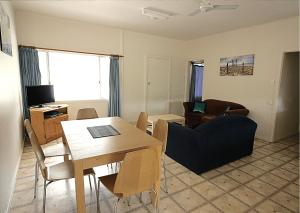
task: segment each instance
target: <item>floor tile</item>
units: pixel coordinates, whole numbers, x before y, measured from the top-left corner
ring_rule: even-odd
[[[283,192],[280,192],[271,197],[272,200],[277,203],[295,212],[299,212],[299,200],[297,199],[293,196],[287,193]]]
[[[234,180],[233,179],[228,177],[224,175],[222,175],[217,177],[216,177],[211,180],[210,182],[211,182],[217,185],[221,188],[226,191],[228,191],[239,186],[239,183]]]
[[[256,210],[260,213],[270,213],[268,212],[273,213],[291,213],[291,211],[276,203],[270,200],[267,200],[262,203],[263,204],[258,205],[255,209]]]
[[[178,178],[186,184],[189,185],[194,185],[204,181],[206,180],[202,177],[190,171],[188,171],[184,173],[178,175]]]
[[[248,187],[253,190],[265,196],[269,196],[271,194],[276,191],[276,188],[272,186],[271,185],[257,179],[254,180],[246,184],[247,186]]]
[[[290,184],[282,190],[296,197],[298,197],[299,200],[299,185],[292,183]]]
[[[221,213],[221,211],[219,210],[211,204],[207,203],[209,204],[206,204],[192,211],[191,213]]]
[[[252,162],[251,165],[255,166],[263,170],[268,171],[269,171],[275,168],[276,166],[273,165],[261,160],[257,160],[259,161]]]
[[[278,159],[268,156],[269,157],[267,157],[260,159],[275,166],[279,166],[285,163],[283,162],[285,161],[282,161]]]
[[[168,171],[173,174],[175,175],[188,171],[187,168],[186,168],[178,163],[173,163],[175,164],[170,164],[166,165]]]
[[[288,171],[292,172],[296,174],[299,174],[299,166],[295,165],[291,163],[287,163],[287,164],[282,165],[280,168],[284,169]]]
[[[214,198],[223,194],[224,194],[224,191],[215,185],[207,181],[205,181],[193,187],[193,189],[199,193],[203,197],[209,200],[213,199]]]
[[[188,189],[181,192],[177,193],[173,195],[172,196],[175,201],[186,211],[188,211],[195,208],[200,205],[206,202],[202,197],[192,190],[190,189]]]
[[[257,176],[262,175],[265,171],[249,164],[244,166],[243,166],[239,168],[241,170],[249,174],[250,175],[257,177]]]
[[[225,166],[218,167],[217,170],[218,171],[222,173],[225,173],[226,172],[234,169],[235,168],[229,165],[223,165]]]
[[[277,176],[270,173],[265,173],[267,174],[262,175],[259,179],[277,188],[281,188],[282,187],[288,183],[288,181]]]
[[[185,211],[177,205],[174,201],[169,198],[165,198],[160,201],[159,210],[160,213],[181,213]],[[147,208],[151,211],[149,212],[154,212],[154,210],[153,205],[147,205]]]
[[[290,181],[298,177],[298,175],[283,169],[278,168],[272,171],[271,172],[271,173],[280,177],[289,181]]]
[[[207,172],[206,172],[200,175],[203,177],[207,179],[209,179],[221,174],[219,171],[215,170],[211,170]]]
[[[261,201],[264,197],[260,195],[254,191],[244,186],[241,186],[229,193],[234,196],[238,199],[242,201],[246,204],[250,206],[254,206],[257,203]]]
[[[226,176],[228,176],[232,178],[236,181],[240,183],[244,183],[249,181],[254,178],[254,177],[244,172],[237,169],[232,171],[231,171],[227,173],[226,172]]]
[[[187,186],[176,177],[169,177],[171,178],[167,178],[168,191],[169,193],[173,193],[181,190],[187,187]]]
[[[247,206],[240,201],[235,198],[232,196],[228,194],[226,194],[213,201],[213,204],[223,211],[225,213],[240,213],[245,212],[248,208]]]

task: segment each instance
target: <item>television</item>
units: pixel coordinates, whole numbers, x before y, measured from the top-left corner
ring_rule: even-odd
[[[40,85],[38,86],[26,86],[27,102],[29,107],[30,106],[35,106],[37,105],[41,107],[43,106],[43,104],[54,102],[55,102],[53,85]]]

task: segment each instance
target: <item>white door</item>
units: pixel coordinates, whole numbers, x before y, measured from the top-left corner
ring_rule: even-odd
[[[166,114],[169,112],[169,83],[170,63],[170,59],[161,57],[147,57],[146,60],[147,67],[146,92],[146,110],[149,115],[153,115]]]

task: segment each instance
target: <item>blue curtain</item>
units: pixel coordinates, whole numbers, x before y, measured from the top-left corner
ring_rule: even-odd
[[[189,98],[189,102],[194,102],[195,100],[195,91],[196,75],[196,65],[195,67],[192,63],[192,68],[191,79],[190,83]]]
[[[109,96],[108,115],[109,117],[120,116],[120,91],[119,72],[119,58],[117,57],[111,57],[110,62],[110,66],[109,85]]]
[[[195,84],[195,101],[201,101],[202,97],[203,78],[203,73],[204,67],[202,66],[195,66],[196,73]]]
[[[41,84],[41,75],[39,67],[39,63],[38,52],[35,48],[20,47],[19,50],[20,74],[21,76],[22,96],[23,98],[23,107],[24,119],[30,118],[29,117],[29,112],[28,108],[26,90],[26,86],[36,86]]]

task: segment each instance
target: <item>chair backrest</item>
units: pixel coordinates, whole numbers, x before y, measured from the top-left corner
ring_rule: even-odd
[[[47,169],[44,162],[45,160],[45,156],[43,151],[39,143],[38,144],[38,140],[34,131],[29,120],[27,118],[24,122],[25,127],[29,137],[30,141],[31,144],[34,152],[36,156],[37,160],[38,163],[41,171],[42,171],[42,175],[43,175],[45,179],[47,175]]]
[[[152,136],[161,141],[162,143],[163,141],[162,152],[165,152],[166,148],[167,139],[168,131],[168,123],[164,120],[160,119],[156,122]]]
[[[136,127],[146,132],[148,123],[148,114],[145,112],[141,112],[137,121]]]
[[[76,118],[77,120],[90,119],[98,118],[98,115],[95,109],[96,108],[82,108],[81,110],[80,108],[77,114],[77,118]]]
[[[114,188],[114,193],[120,193],[124,195],[122,196],[127,196],[135,194],[146,191],[152,189],[155,183],[158,179],[159,169],[158,153],[155,149],[147,148],[149,149],[144,149],[128,153],[126,155],[117,176],[116,181]]]

